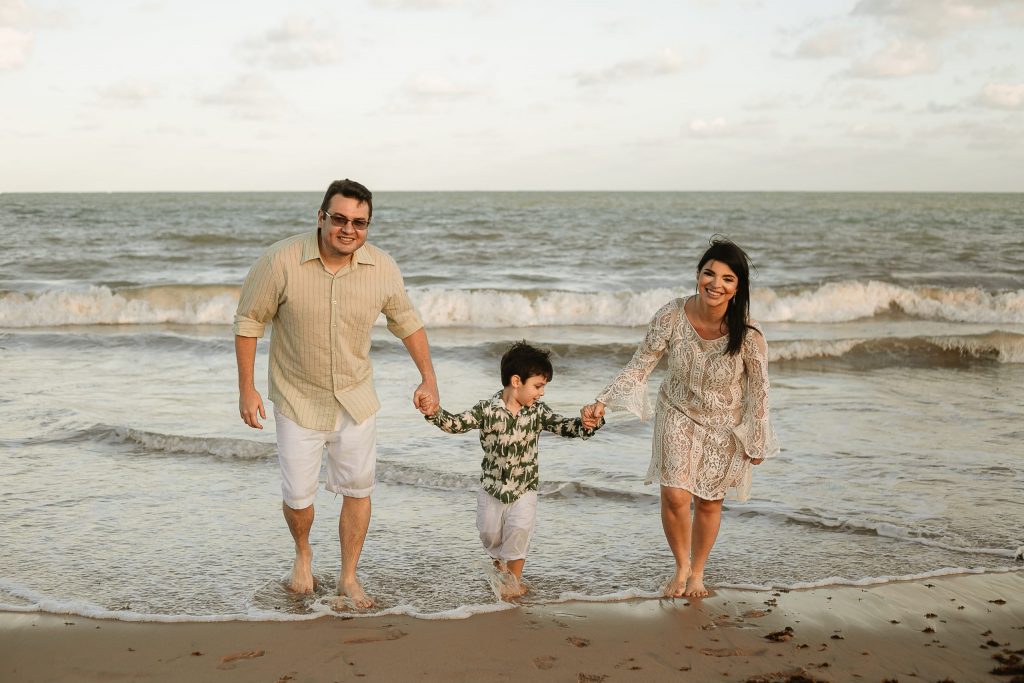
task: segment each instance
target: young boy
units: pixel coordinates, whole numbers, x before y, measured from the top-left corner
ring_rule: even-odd
[[[542,429],[564,437],[590,438],[604,423],[603,418],[592,430],[584,427],[580,418],[565,418],[552,412],[540,399],[553,374],[548,352],[532,346],[523,341],[512,345],[501,358],[502,390],[463,413],[454,415],[434,405],[420,407],[426,419],[448,433],[462,433],[478,428],[484,455],[482,462],[481,488],[477,496],[477,526],[483,546],[504,576],[501,598],[516,598],[527,592],[521,581],[523,567],[535,524],[538,482],[538,439]]]

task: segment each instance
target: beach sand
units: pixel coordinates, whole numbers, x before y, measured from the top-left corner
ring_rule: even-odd
[[[6,683],[68,681],[302,682],[307,681],[839,681],[1024,681],[1024,572],[934,578],[866,587],[839,587],[781,592],[722,590],[703,600],[635,600],[607,603],[567,603],[529,606],[457,620],[428,620],[399,616],[332,618],[293,622],[138,623],[39,613],[0,613],[0,679]]]

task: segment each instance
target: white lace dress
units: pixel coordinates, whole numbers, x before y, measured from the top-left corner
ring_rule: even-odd
[[[752,321],[738,355],[726,354],[727,336],[714,340],[703,340],[693,328],[683,310],[684,299],[676,299],[663,306],[653,317],[645,337],[629,363],[596,398],[612,409],[624,409],[647,421],[652,413],[646,382],[662,356],[668,351],[668,371],[657,394],[651,462],[644,483],[682,488],[705,500],[718,500],[726,497],[747,500],[751,485],[751,459],[770,458],[780,451],[769,417],[768,400],[767,347],[760,327]]]

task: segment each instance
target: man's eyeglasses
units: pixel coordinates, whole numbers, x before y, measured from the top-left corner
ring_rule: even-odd
[[[365,230],[369,227],[370,221],[361,218],[351,219],[339,213],[328,213],[324,211],[325,218],[329,218],[332,225],[336,227],[344,227],[348,224],[351,224],[352,228],[356,230]]]

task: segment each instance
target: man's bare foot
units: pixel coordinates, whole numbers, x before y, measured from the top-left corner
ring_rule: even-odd
[[[703,582],[703,574],[692,574],[687,583],[685,592],[682,594],[686,597],[691,598],[707,597],[709,593]]]
[[[311,568],[312,562],[312,553],[308,551],[306,552],[297,552],[293,565],[293,568],[286,585],[287,589],[292,592],[300,594],[312,593],[314,589],[314,581]]]
[[[687,582],[690,576],[690,570],[687,565],[686,567],[677,567],[675,574],[666,585],[664,589],[664,596],[672,598],[683,597]]]
[[[341,578],[338,583],[338,594],[349,598],[358,609],[365,609],[374,606],[374,600],[366,594],[358,580],[354,578],[348,579]]]

